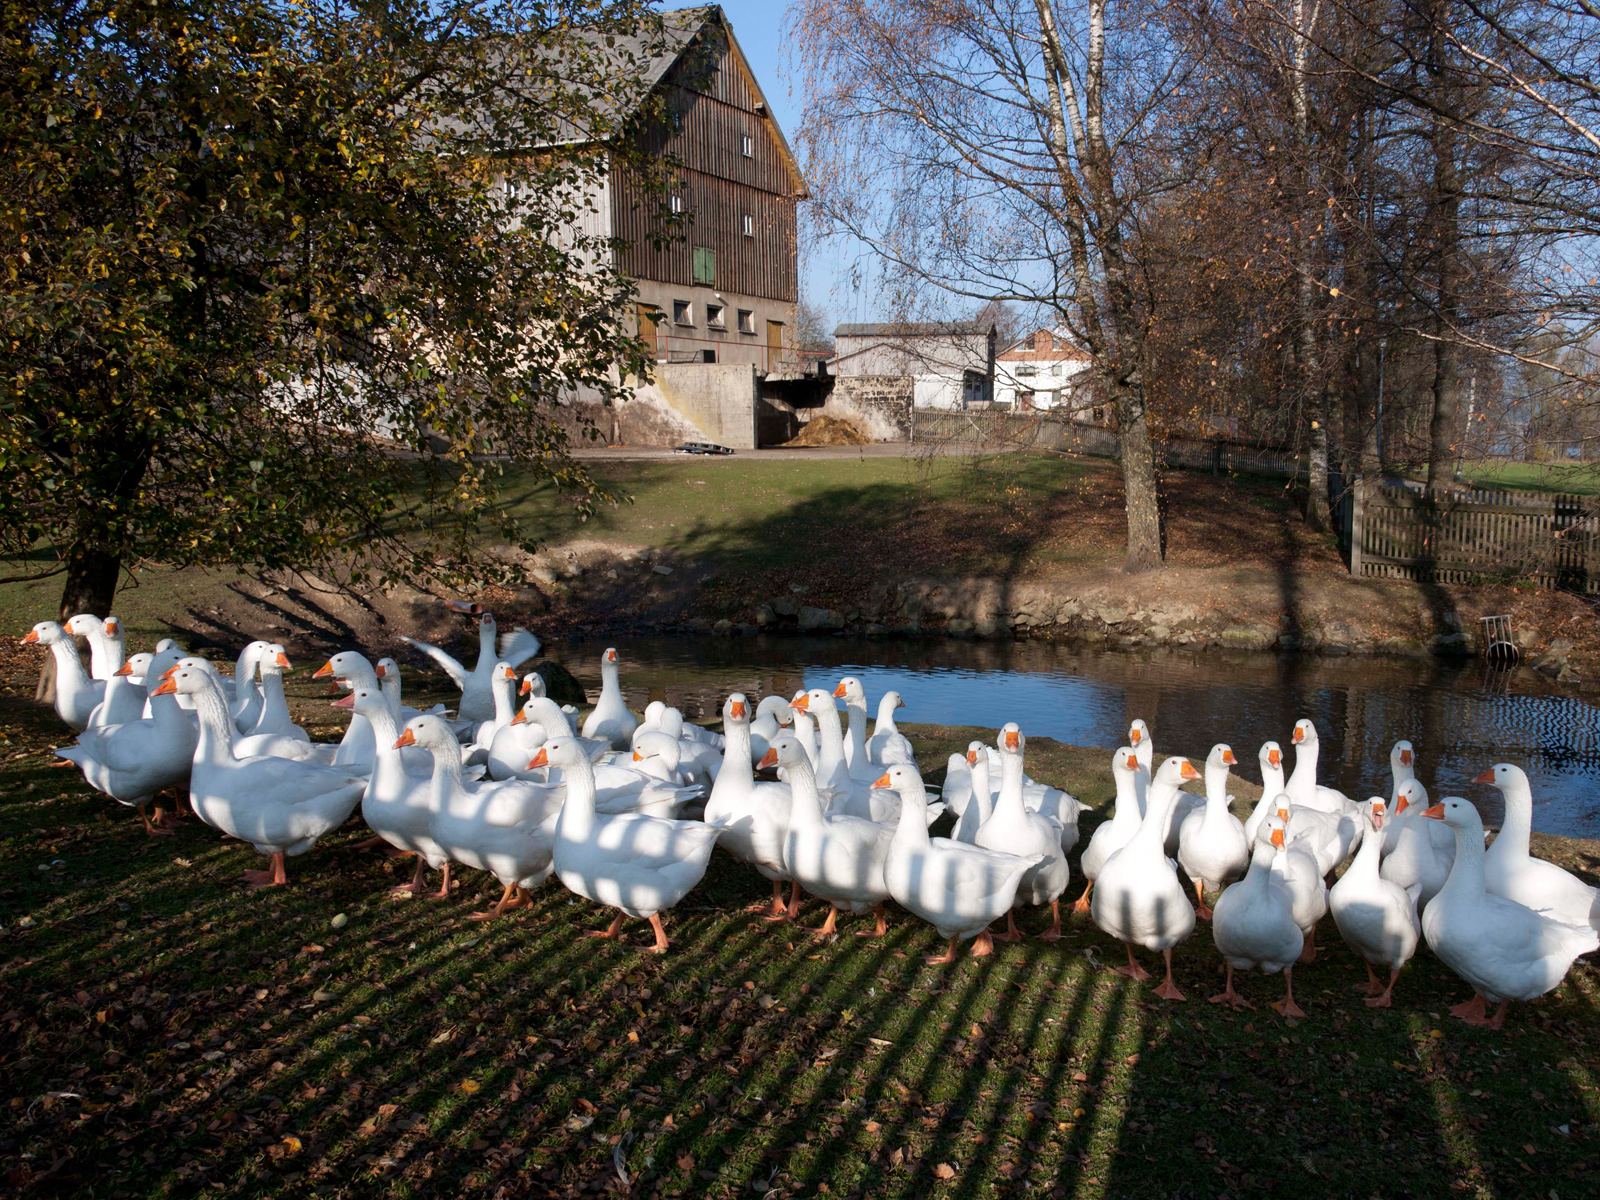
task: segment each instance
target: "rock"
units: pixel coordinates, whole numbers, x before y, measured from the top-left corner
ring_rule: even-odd
[[[775,623],[778,619],[778,615],[772,605],[763,604],[755,612],[755,625],[764,627]]]
[[[947,623],[947,632],[952,636],[961,637],[971,634],[974,629],[974,623],[964,618],[956,617],[950,619]]]
[[[713,634],[720,636],[731,636],[735,630],[735,624],[729,619],[724,618],[716,621],[712,627]]]
[[[889,631],[887,627],[881,624],[873,622],[868,624],[863,627],[862,632],[863,636],[870,638],[881,638],[887,635]]]
[[[1564,637],[1554,638],[1544,652],[1532,664],[1535,670],[1550,676],[1559,678],[1561,672],[1567,665],[1567,660],[1573,648],[1572,640]]]
[[[1100,630],[1091,628],[1083,631],[1081,635],[1082,640],[1087,644],[1096,645],[1103,644],[1106,640],[1106,635]]]
[[[700,633],[709,633],[712,628],[712,623],[709,618],[701,617],[694,617],[688,623],[688,628],[691,632]]]
[[[920,637],[923,631],[919,622],[915,620],[909,620],[891,627],[891,633],[896,636],[911,638]]]
[[[1428,653],[1429,647],[1421,639],[1397,637],[1384,639],[1378,642],[1374,648],[1381,653],[1403,656],[1418,656]]]
[[[1524,651],[1531,649],[1538,642],[1540,635],[1538,630],[1531,627],[1526,627],[1515,630],[1513,638],[1518,648]]]
[[[1012,629],[1012,623],[1009,618],[997,616],[978,621],[974,625],[974,631],[977,636],[985,639],[1010,636]]]
[[[790,586],[790,592],[795,595],[801,595],[805,593],[807,589],[807,585],[800,583],[792,583]]]
[[[1278,637],[1276,628],[1259,625],[1241,625],[1228,627],[1221,631],[1219,637],[1223,646],[1232,649],[1265,649],[1273,645]]]
[[[1170,628],[1164,624],[1156,624],[1149,627],[1148,634],[1151,639],[1162,642],[1166,641],[1170,635]]]
[[[1098,608],[1095,613],[1099,620],[1108,625],[1119,625],[1128,618],[1128,612],[1126,608],[1118,605],[1106,605]]]
[[[1322,655],[1333,657],[1339,657],[1348,656],[1351,652],[1350,647],[1344,643],[1332,641],[1327,641],[1320,648]]]
[[[810,606],[801,606],[798,613],[799,626],[802,631],[831,631],[842,630],[846,624],[845,615],[835,610]]]
[[[1457,628],[1454,632],[1433,635],[1428,640],[1428,647],[1434,654],[1449,655],[1464,655],[1469,653],[1466,635]]]
[[[1571,666],[1564,664],[1555,677],[1558,682],[1565,684],[1576,684],[1582,681],[1579,676]]]
[[[342,912],[335,915],[330,921],[331,928],[340,929],[345,927],[348,923],[348,915]]]
[[[584,707],[588,702],[584,689],[570,672],[561,664],[543,659],[531,669],[543,680],[547,696],[559,705],[568,704]]]
[[[651,567],[652,572],[664,576],[669,576],[673,574],[673,568],[662,564],[656,564]]]
[[[776,614],[781,617],[797,617],[801,608],[799,600],[792,595],[786,595],[778,598],[772,602],[771,607]]]

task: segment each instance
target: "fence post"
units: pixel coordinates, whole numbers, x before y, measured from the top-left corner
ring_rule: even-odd
[[[1222,471],[1223,451],[1223,444],[1220,438],[1213,441],[1211,453],[1211,470],[1213,475],[1220,475]]]
[[[1362,575],[1362,554],[1364,538],[1364,494],[1366,483],[1364,478],[1358,477],[1352,482],[1351,499],[1351,523],[1349,568],[1351,576],[1358,578]]]

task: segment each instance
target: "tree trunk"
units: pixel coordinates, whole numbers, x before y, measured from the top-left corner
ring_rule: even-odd
[[[1309,423],[1308,490],[1304,513],[1306,527],[1315,532],[1328,532],[1333,527],[1328,495],[1328,431],[1325,411],[1321,347],[1318,340],[1315,229],[1318,218],[1309,196],[1315,176],[1311,138],[1308,75],[1311,23],[1316,20],[1316,8],[1307,13],[1304,0],[1296,0],[1294,7],[1294,32],[1292,102],[1300,162],[1298,241],[1298,289],[1297,293],[1298,353],[1302,394]]]
[[[1459,300],[1463,273],[1460,258],[1459,208],[1461,188],[1457,161],[1456,96],[1448,60],[1447,37],[1450,18],[1449,0],[1438,0],[1433,7],[1428,68],[1435,102],[1431,144],[1434,160],[1434,225],[1433,250],[1436,256],[1438,285],[1435,312],[1433,403],[1429,429],[1428,491],[1443,491],[1451,480],[1460,413],[1460,352],[1456,333],[1459,317]]]
[[[1150,438],[1142,390],[1136,386],[1114,382],[1113,390],[1119,427],[1119,441],[1124,481],[1127,536],[1124,572],[1134,573],[1161,568],[1163,561],[1157,470]]]
[[[73,615],[86,612],[102,617],[110,615],[121,567],[120,557],[95,546],[80,541],[69,550],[67,570],[57,620],[63,622]],[[43,660],[34,698],[43,703],[53,704],[55,696],[55,657],[48,653]]]

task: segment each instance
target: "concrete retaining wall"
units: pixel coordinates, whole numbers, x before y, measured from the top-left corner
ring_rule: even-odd
[[[755,449],[758,394],[756,368],[749,364],[688,364],[656,364],[654,381],[638,384],[632,404],[643,403],[666,409],[698,432],[699,437],[678,439],[708,441],[736,449]]]
[[[835,380],[832,392],[823,407],[808,412],[807,416],[823,415],[847,421],[861,429],[872,440],[878,442],[908,441],[911,435],[912,407],[914,379],[908,376],[841,376]]]

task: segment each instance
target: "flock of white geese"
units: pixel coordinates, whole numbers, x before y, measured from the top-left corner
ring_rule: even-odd
[[[491,872],[504,892],[482,919],[531,903],[529,891],[554,874],[569,890],[617,913],[601,937],[618,937],[624,915],[650,921],[658,953],[669,945],[660,917],[701,882],[717,844],[772,882],[772,901],[755,905],[770,922],[795,921],[802,891],[830,906],[819,934],[834,933],[840,912],[874,917],[861,936],[883,935],[889,899],[948,938],[943,964],[970,938],[974,957],[1017,937],[1016,909],[1049,906],[1048,940],[1058,939],[1082,803],[1026,775],[1024,732],[1014,723],[951,758],[938,799],[931,799],[895,717],[901,695],[884,694],[869,735],[867,695],[856,678],[790,697],[726,698],[721,735],[685,722],[677,710],[652,702],[641,721],[624,703],[614,648],[601,656],[602,692],[586,716],[547,697],[539,674],[515,672],[540,646],[525,629],[498,638],[494,617],[478,610],[480,657],[470,670],[436,647],[409,643],[441,664],[463,693],[455,714],[403,705],[398,664],[345,650],[316,671],[349,689],[334,705],[351,716],[339,744],[316,744],[291,720],[282,684],[290,663],[281,645],[251,642],[230,679],[169,641],[125,659],[119,622],[86,615],[36,625],[23,642],[47,645],[56,658],[56,711],[80,736],[57,753],[99,791],[139,810],[149,833],[165,833],[175,817],[145,809],[164,789],[185,789],[198,819],[270,857],[269,869],[245,873],[254,886],[286,884],[285,857],[304,853],[357,809],[380,843],[416,856],[415,877],[397,890],[423,894],[427,870],[444,872],[437,898],[449,897],[453,866]],[[1233,986],[1236,969],[1284,974],[1283,1015],[1304,1016],[1293,999],[1293,966],[1314,960],[1317,924],[1327,915],[1367,965],[1368,1005],[1387,1007],[1401,969],[1423,942],[1475,991],[1455,1015],[1499,1029],[1508,1000],[1531,1000],[1557,987],[1579,955],[1597,950],[1600,892],[1554,864],[1529,855],[1532,797],[1525,773],[1502,762],[1475,778],[1502,793],[1506,818],[1490,846],[1475,805],[1457,796],[1429,804],[1407,741],[1393,747],[1389,795],[1359,803],[1317,782],[1318,732],[1307,719],[1293,726],[1294,772],[1275,741],[1261,747],[1262,799],[1243,823],[1229,811],[1232,749],[1214,746],[1201,771],[1180,755],[1156,762],[1150,730],[1139,720],[1111,762],[1117,793],[1112,817],[1096,828],[1078,863],[1087,883],[1073,908],[1127,947],[1126,975],[1146,979],[1133,947],[1164,955],[1166,972],[1156,995],[1179,1001],[1170,954],[1205,919],[1226,965],[1227,988],[1212,1001],[1248,1006]],[[949,837],[931,837],[929,829],[947,811],[955,820]],[[87,638],[92,662],[85,671],[73,635]],[[1181,789],[1203,778],[1204,796]]]

